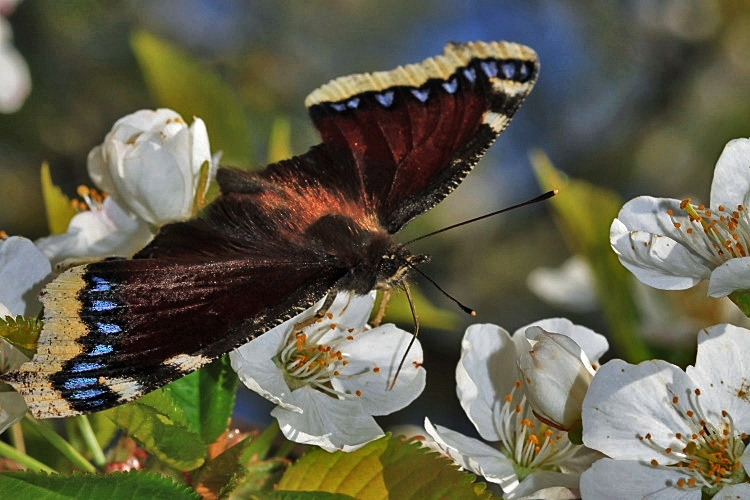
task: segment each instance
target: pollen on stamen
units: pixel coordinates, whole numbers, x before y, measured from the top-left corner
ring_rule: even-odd
[[[355,392],[356,396],[361,397],[362,395],[362,394],[361,390],[356,390]]]
[[[718,210],[722,212],[726,210],[725,209],[724,205],[719,205],[718,208]]]
[[[672,209],[669,209],[668,208],[667,213],[670,217],[674,215],[674,211]]]
[[[652,466],[657,467],[659,464],[657,460],[652,458],[650,462]]]
[[[378,373],[380,372],[380,368],[376,366],[375,367],[374,366],[372,370],[374,373]]]
[[[346,339],[352,341],[350,340],[354,340],[354,336],[350,335],[349,334],[346,338]]]
[[[692,234],[693,232],[693,228],[687,228],[686,231],[688,234]]]
[[[330,320],[334,319],[333,318],[333,314],[329,312],[327,314],[326,312],[326,317]]]
[[[676,229],[680,229],[681,225],[682,224],[678,222],[674,222],[673,224]]]

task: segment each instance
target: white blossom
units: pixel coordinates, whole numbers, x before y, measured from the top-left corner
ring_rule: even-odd
[[[747,212],[750,199],[750,139],[734,139],[727,144],[716,165],[711,189],[709,206],[695,205],[689,199],[681,200],[641,196],[625,204],[610,227],[610,242],[623,265],[645,284],[659,289],[674,290],[690,288],[705,278],[709,280],[709,297],[722,297],[740,289],[750,289],[750,217]]]
[[[620,360],[609,361],[599,369],[590,386],[583,404],[583,442],[609,456],[583,474],[581,485],[584,498],[629,498],[633,497],[694,499],[709,498],[720,493],[722,498],[731,493],[748,489],[747,467],[750,457],[744,442],[750,429],[750,403],[747,396],[750,371],[747,355],[750,350],[750,331],[732,325],[722,324],[702,330],[699,334],[696,364],[684,370],[662,360],[654,360],[632,365]]]
[[[123,208],[150,224],[157,226],[191,217],[197,210],[196,200],[203,197],[214,174],[217,161],[212,158],[206,127],[203,121],[196,117],[189,127],[179,114],[169,109],[141,110],[119,119],[105,138],[103,144],[92,149],[88,158],[88,172],[94,183],[117,201]]]
[[[389,323],[373,329],[366,325],[374,302],[374,292],[363,297],[342,292],[338,294],[323,317],[306,326],[297,326],[311,319],[324,301],[230,353],[232,365],[245,385],[278,405],[272,412],[285,436],[292,441],[320,446],[329,451],[337,450],[352,451],[384,434],[372,416],[389,414],[408,405],[421,393],[425,385],[425,371],[422,367],[422,350],[418,340],[412,345],[395,383],[391,388],[399,364],[413,336]]]

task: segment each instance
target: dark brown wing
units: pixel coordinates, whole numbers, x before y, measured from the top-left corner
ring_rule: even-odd
[[[388,72],[357,75],[336,79],[312,93],[305,102],[324,142],[304,154],[269,166],[256,174],[221,169],[217,177],[223,193],[200,219],[163,227],[156,239],[130,261],[106,261],[67,271],[44,291],[45,324],[34,360],[2,378],[15,386],[37,417],[63,416],[103,409],[134,398],[195,369],[310,306],[328,291],[343,289],[364,293],[374,285],[380,261],[390,248],[390,235],[416,216],[434,206],[456,187],[509,121],[537,78],[538,64],[534,52],[524,46],[502,43],[448,44],[443,55]]]
[[[289,253],[282,256],[249,256],[192,262],[151,259],[106,261],[68,270],[47,287],[42,298],[45,308],[45,325],[33,361],[24,365],[8,379],[25,398],[32,413],[39,418],[71,415],[104,409],[140,396],[194,370],[309,307],[323,296],[344,273],[306,255]]]
[[[443,55],[390,71],[354,75],[336,79],[313,92],[306,100],[310,115],[324,143],[292,161],[269,166],[262,175],[282,184],[308,179],[327,186],[334,185],[377,215],[381,225],[394,234],[410,220],[437,204],[459,184],[490,145],[505,128],[535,83],[539,67],[535,52],[526,46],[503,42],[486,43],[447,44]]]

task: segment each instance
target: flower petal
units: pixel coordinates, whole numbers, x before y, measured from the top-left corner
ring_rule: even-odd
[[[500,416],[501,406],[497,401],[503,401],[506,395],[509,394],[518,376],[516,368],[516,348],[507,331],[495,325],[489,324],[476,324],[468,327],[462,341],[462,354],[456,370],[457,394],[462,407],[483,438],[489,441],[498,441],[501,437],[497,425],[501,420]]]
[[[396,383],[391,390],[390,387],[404,353],[413,338],[412,334],[399,329],[390,323],[359,334],[344,347],[349,362],[338,377],[333,379],[335,389],[341,388],[346,393],[353,393],[358,390],[362,392],[361,405],[370,415],[387,415],[403,408],[416,399],[423,392],[426,382],[426,370],[422,367],[423,357],[422,349],[418,339],[412,344]]]
[[[710,195],[712,207],[723,204],[733,208],[738,205],[743,205],[747,204],[750,187],[750,139],[742,138],[728,141],[716,164]]]
[[[500,485],[505,493],[513,491],[518,485],[518,478],[513,467],[513,463],[498,450],[482,442],[441,426],[434,426],[426,417],[424,426],[427,434],[434,439],[438,446],[460,466],[478,475],[483,476],[486,480]]]
[[[582,498],[603,499],[648,498],[684,500],[701,500],[701,486],[690,488],[686,486],[681,488],[675,486],[679,479],[688,480],[690,476],[680,473],[677,469],[670,470],[642,464],[636,461],[616,460],[605,458],[594,463],[591,468],[582,474],[580,484]]]
[[[634,366],[617,359],[604,364],[598,371],[591,384],[583,402],[582,418],[583,424],[583,443],[616,459],[650,460],[658,455],[660,464],[669,464],[677,461],[674,457],[658,452],[667,448],[681,449],[685,445],[675,438],[676,433],[687,435],[694,431],[672,404],[672,398],[676,395],[692,394],[695,386],[686,374],[676,366],[661,360],[647,361]],[[642,438],[650,434],[653,444]]]
[[[30,359],[15,347],[4,339],[0,337],[0,374],[4,374],[12,370],[16,370],[24,363],[29,361]],[[2,386],[3,382],[0,382],[0,386]]]
[[[264,334],[229,353],[232,367],[237,373],[240,379],[247,387],[273,402],[293,412],[302,412],[301,408],[293,403],[294,399],[291,395],[291,390],[283,377],[283,373],[276,365],[274,361],[279,352],[284,348],[288,336],[296,324],[313,316],[322,305],[325,299],[321,299],[312,307],[270,330]]]
[[[107,197],[104,201],[101,209],[82,212],[74,216],[70,223],[66,233],[40,238],[35,242],[37,246],[53,263],[57,263],[68,258],[75,258],[121,256],[130,256],[145,246],[152,237],[147,224],[124,211],[111,197]]]
[[[0,435],[9,427],[21,419],[25,415],[28,410],[23,397],[18,393],[10,391],[6,392],[0,392]]]
[[[339,400],[306,386],[294,391],[294,401],[297,406],[304,409],[302,413],[289,411],[281,407],[275,408],[270,414],[278,420],[281,429],[286,438],[299,443],[318,446],[329,451],[353,451],[373,440],[383,436],[383,432],[372,416],[365,412],[357,400],[349,399]]]
[[[51,273],[51,266],[49,261],[29,239],[14,236],[0,242],[0,301],[10,312],[12,316],[20,315],[34,317],[41,311],[41,304],[35,299]]]
[[[525,335],[527,329],[531,327],[539,327],[549,332],[564,335],[572,339],[585,354],[592,363],[597,363],[600,357],[608,350],[609,346],[606,337],[586,327],[574,323],[566,318],[549,318],[534,322],[519,329],[514,332],[513,337]]]
[[[673,290],[679,290],[693,287],[701,281],[710,277],[711,270],[706,264],[705,260],[693,253],[686,247],[669,237],[644,231],[632,230],[619,219],[614,219],[610,229],[610,242],[621,263],[643,283],[658,289]]]
[[[580,475],[550,471],[535,471],[522,480],[517,488],[513,490],[510,494],[504,495],[504,500],[572,500],[580,498],[579,487]]]
[[[748,401],[748,381],[750,381],[750,360],[747,355],[750,350],[750,330],[729,324],[722,324],[703,329],[698,335],[698,347],[695,365],[687,367],[686,373],[701,390],[701,402],[704,410],[711,412],[718,417],[723,409],[729,412],[737,429],[742,432],[750,432],[750,401]]]
[[[540,267],[531,271],[527,277],[526,283],[528,288],[536,295],[546,302],[566,310],[577,312],[592,312],[599,306],[594,275],[589,265],[583,257],[575,256],[570,258],[557,268]]]
[[[6,18],[0,17],[0,113],[12,113],[20,109],[31,90],[31,80],[28,65],[23,57],[12,44],[12,29]]]
[[[712,272],[710,277],[708,294],[710,297],[719,298],[726,296],[737,290],[750,289],[750,257],[741,257],[728,260],[718,267]]]

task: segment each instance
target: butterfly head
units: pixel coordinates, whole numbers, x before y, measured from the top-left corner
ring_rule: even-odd
[[[429,261],[429,256],[420,254],[413,254],[403,245],[394,243],[382,258],[378,267],[378,275],[375,289],[390,289],[396,284],[402,282],[408,272],[417,266]]]

